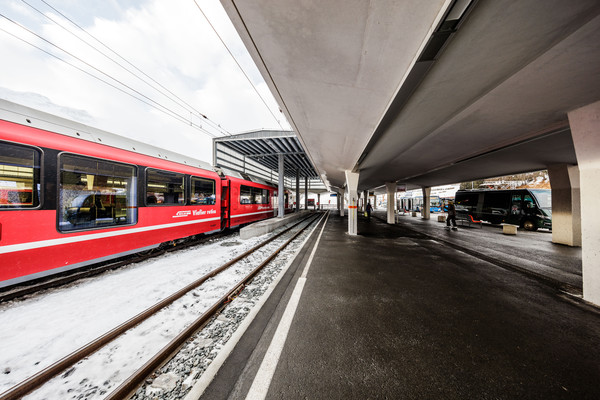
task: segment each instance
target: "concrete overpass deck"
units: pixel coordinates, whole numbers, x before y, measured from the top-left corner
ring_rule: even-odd
[[[581,263],[580,250],[551,244],[549,233],[527,233],[509,237],[492,227],[460,229],[456,232],[446,232],[441,223],[403,216],[397,225],[389,225],[377,218],[359,218],[358,235],[347,235],[348,219],[331,213],[320,237],[317,230],[201,397],[205,399],[367,399],[482,398],[600,399],[600,346],[600,311],[566,294],[554,284],[559,281],[576,287]],[[549,271],[549,279],[540,278],[539,270],[534,277],[490,263],[502,254],[523,269],[534,268]],[[469,248],[490,255],[486,260],[468,253]],[[287,322],[290,330],[283,334]]]

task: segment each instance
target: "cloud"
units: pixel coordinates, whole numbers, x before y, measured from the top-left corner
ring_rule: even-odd
[[[0,88],[0,98],[16,103],[22,104],[26,104],[30,107],[40,110],[44,110],[52,114],[63,115],[67,118],[73,120],[86,124],[90,124],[93,120],[92,116],[85,110],[71,108],[58,105],[54,103],[48,98],[37,93],[25,92],[17,92],[4,88]]]
[[[19,2],[8,2],[11,16],[37,32],[46,39],[85,61],[96,69],[33,37],[5,20],[0,20],[0,26],[41,46],[82,69],[128,92],[137,91],[134,96],[142,98],[142,102],[90,76],[15,39],[0,31],[0,52],[11,55],[0,62],[0,96],[6,99],[203,160],[213,162],[211,137],[189,126],[189,119],[212,132],[217,131],[194,114],[200,112],[232,133],[262,128],[281,129],[192,1],[185,0],[169,1],[151,0],[128,3],[128,9],[121,3],[98,1],[85,2],[93,16],[85,14],[80,2],[61,0],[50,3],[138,68],[175,94],[164,95],[144,84],[139,78],[148,79],[119,58],[118,63],[128,66],[135,74],[127,72],[59,26]],[[247,72],[251,79],[285,127],[289,127],[283,117],[217,0],[198,2]],[[35,7],[88,41],[93,41],[39,1],[27,0]],[[177,113],[188,124],[169,117],[165,113]],[[111,52],[95,43],[105,53]]]

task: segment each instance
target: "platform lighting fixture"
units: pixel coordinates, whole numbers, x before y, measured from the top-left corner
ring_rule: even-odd
[[[471,4],[472,0],[457,0],[452,6],[452,7],[445,19],[446,22],[451,21],[457,21],[461,19],[466,10]]]

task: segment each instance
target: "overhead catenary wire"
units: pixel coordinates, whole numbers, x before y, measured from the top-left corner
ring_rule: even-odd
[[[227,45],[217,31],[200,6],[196,0],[194,2],[199,10],[210,26],[221,42],[235,62],[257,94],[265,106],[278,124],[282,130],[284,129],[279,120],[274,114],[271,109],[267,104],[265,100],[262,96],[258,91],[258,90],[252,81],[241,66],[240,64]]]
[[[55,20],[24,0],[20,0],[34,10],[98,52],[143,82],[171,100],[187,111],[204,121],[222,134],[231,136],[231,134],[219,124],[213,121],[203,113],[194,108],[194,107],[153,78],[131,62],[100,40],[59,10],[54,7],[45,0],[40,0],[47,6],[106,49],[151,81],[155,84],[149,82],[117,61],[106,54],[96,47],[74,33],[65,27],[59,22]]]
[[[168,115],[176,116],[178,120],[190,125],[214,138],[217,136],[203,128],[202,126],[194,124],[185,117],[163,105],[108,74],[57,45],[48,40],[22,25],[3,14],[0,13],[0,17],[4,18],[10,22],[70,56],[114,81],[149,101],[144,101],[144,103],[164,112]],[[54,57],[103,82],[108,83],[107,81],[103,80],[79,67],[78,67],[43,49],[11,33],[4,29],[0,28],[4,32]],[[112,87],[117,88],[122,92],[130,95],[135,99],[140,100],[139,98],[112,84],[109,85]]]
[[[69,62],[30,42],[0,27],[0,30],[17,39],[25,43],[70,66],[116,89],[129,96],[150,106],[167,115],[187,124],[189,123],[189,121],[177,114],[172,113],[169,109],[164,110],[157,107],[153,104],[137,97],[121,88],[79,67],[74,64]],[[189,125],[207,134],[214,138],[216,136],[210,132],[207,131],[200,126],[195,124]],[[0,16],[5,17],[1,13]]]

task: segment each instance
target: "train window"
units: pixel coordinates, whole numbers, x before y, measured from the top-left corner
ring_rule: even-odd
[[[136,200],[136,168],[132,166],[85,157],[66,154],[61,154],[60,160],[59,204],[58,209],[59,230],[63,232],[68,231],[137,223]]]
[[[192,177],[191,180],[191,199],[190,203],[194,205],[214,205],[216,193],[215,192],[215,181],[208,179]]]
[[[0,142],[0,208],[34,208],[40,206],[40,163],[41,155],[39,150],[23,146]]]
[[[240,190],[240,204],[253,204],[252,189],[251,187],[247,186],[241,185]]]
[[[262,189],[254,187],[246,186],[242,185],[240,188],[240,204],[270,204],[269,193],[267,189]]]
[[[185,201],[184,190],[184,176],[183,174],[151,169],[147,169],[146,196],[146,201],[147,205],[183,205]]]
[[[265,189],[253,188],[254,200],[254,204],[269,204],[270,201],[269,196],[268,190]]]

